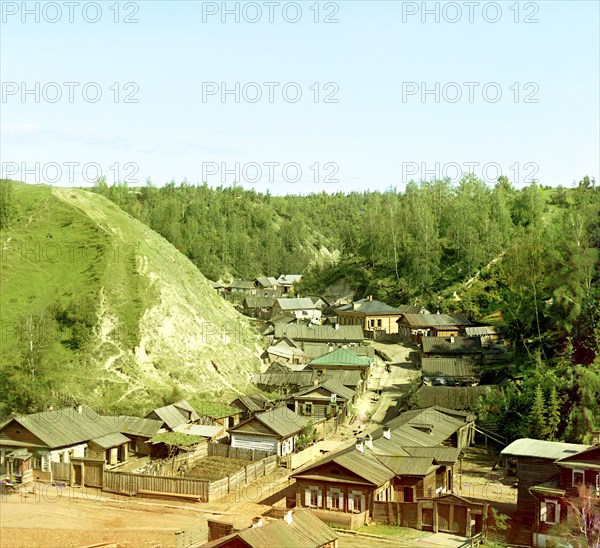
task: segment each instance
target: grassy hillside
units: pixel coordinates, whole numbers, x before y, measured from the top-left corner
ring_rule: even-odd
[[[2,249],[1,284],[2,349],[0,363],[7,385],[0,398],[3,413],[28,410],[53,401],[74,399],[104,409],[139,412],[175,397],[194,394],[216,401],[224,400],[247,387],[246,381],[259,367],[259,338],[243,318],[217,295],[194,265],[163,238],[101,196],[82,190],[13,183],[12,206],[15,212],[9,226],[0,232]]]

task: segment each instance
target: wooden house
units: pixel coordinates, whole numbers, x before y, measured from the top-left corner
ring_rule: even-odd
[[[354,401],[355,397],[354,391],[332,380],[326,380],[315,385],[304,388],[293,394],[287,398],[287,406],[297,414],[314,420],[318,420],[335,416],[342,418],[347,417],[347,412],[348,404]]]
[[[230,405],[241,410],[241,420],[245,420],[249,418],[254,414],[266,410],[271,405],[272,405],[268,397],[257,391],[256,393],[240,396],[233,401]]]
[[[277,360],[286,364],[302,364],[306,363],[305,354],[301,344],[288,337],[282,337],[271,344],[265,351],[262,356],[266,361],[273,361]]]
[[[309,423],[307,419],[298,415],[286,407],[279,407],[271,410],[258,413],[229,430],[232,447],[265,451],[280,456],[284,456],[294,452],[296,438],[303,428]]]
[[[338,319],[339,325],[359,325],[367,334],[372,336],[375,332],[382,332],[386,334],[394,334],[398,332],[398,326],[397,322],[402,311],[414,313],[419,313],[421,307],[415,307],[405,306],[401,308],[392,307],[379,301],[373,299],[372,294],[365,298],[337,307],[334,311]]]
[[[241,530],[234,530],[235,525],[231,523],[231,519],[208,519],[209,542],[202,546],[209,548],[255,548],[278,547],[327,548],[337,548],[339,534],[323,523],[309,511],[300,509],[286,511],[281,519],[273,519],[266,517],[258,517],[252,520],[252,524]]]
[[[334,343],[312,342],[303,342],[301,344],[305,359],[307,363],[314,359],[324,355],[338,348],[348,347],[355,355],[369,359],[372,363],[375,355],[373,346],[369,345],[348,345],[338,346]]]
[[[272,314],[272,309],[276,301],[276,297],[252,296],[246,296],[244,299],[240,308],[243,314],[250,317],[265,320],[270,318]]]
[[[174,430],[174,428],[183,424],[199,421],[200,416],[196,410],[185,400],[180,400],[182,401],[155,409],[146,415],[146,418],[162,422],[162,427],[168,430]]]
[[[435,406],[462,411],[476,411],[480,398],[494,387],[481,385],[475,386],[427,386],[423,385],[417,390],[416,395],[418,403],[420,407],[428,407]]]
[[[482,505],[471,506],[469,501],[446,499],[447,507],[434,507],[432,503],[453,490],[454,482],[454,467],[460,458],[461,448],[442,445],[451,441],[454,434],[470,423],[467,417],[458,418],[451,412],[429,409],[396,419],[366,438],[358,438],[354,444],[301,469],[290,476],[296,479],[296,506],[314,509],[320,512],[365,514],[371,517],[382,508],[386,515],[391,511],[398,511],[399,505],[410,511],[412,518],[404,520],[412,526],[423,529],[474,534],[484,527],[484,511]],[[481,515],[476,526],[472,527],[471,513]]]
[[[281,274],[277,280],[277,284],[276,288],[281,291],[284,295],[291,294],[295,293],[296,289],[296,285],[301,281],[303,275],[291,274]]]
[[[264,276],[260,276],[254,280],[254,284],[257,290],[277,290],[277,279],[274,277]]]
[[[533,534],[535,530],[537,538],[537,546],[545,546],[548,527],[561,521],[568,511],[555,501],[560,497],[561,485],[561,472],[556,463],[566,458],[565,463],[577,463],[577,455],[584,454],[593,447],[587,445],[545,441],[527,438],[523,438],[515,441],[501,451],[501,455],[508,459],[516,460],[516,473],[518,481],[517,506],[517,518],[511,526],[518,535],[514,542],[532,544],[535,540]],[[552,489],[558,496],[547,496]],[[562,468],[569,468],[569,464],[564,464]],[[536,496],[531,495],[535,487]],[[569,462],[568,457],[576,457]],[[568,472],[563,479],[567,479]]]
[[[232,294],[256,295],[256,286],[254,281],[240,280],[235,280],[226,286],[228,292]]]
[[[315,323],[319,322],[322,313],[321,309],[317,307],[311,298],[280,298],[275,300],[271,310],[271,315],[274,316],[282,314],[293,317],[298,320],[307,321]]]
[[[49,471],[51,462],[70,462],[70,458],[83,457],[103,458],[108,464],[116,464],[127,459],[129,439],[115,429],[115,425],[105,417],[100,416],[87,406],[78,406],[14,417],[0,428],[0,464],[4,459],[4,455],[19,449],[25,449],[33,455],[32,460],[33,469]]]
[[[159,433],[163,428],[164,423],[159,420],[122,415],[120,416],[106,417],[107,420],[114,424],[114,429],[129,438],[129,449],[131,454],[136,454],[144,456],[149,454],[149,440]]]
[[[422,338],[427,336],[442,337],[457,337],[465,332],[466,327],[471,326],[471,322],[462,314],[418,314],[402,313],[397,321],[398,325],[398,333],[401,339],[408,342],[420,343]]]
[[[310,370],[297,371],[284,373],[264,373],[253,376],[251,382],[258,388],[267,392],[277,393],[281,395],[286,395],[294,392],[303,387],[308,386],[313,384],[316,375],[314,371]]]

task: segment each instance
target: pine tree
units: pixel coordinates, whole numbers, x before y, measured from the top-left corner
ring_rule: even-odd
[[[561,419],[561,403],[555,386],[553,386],[548,400],[547,413],[547,421],[545,433],[545,439],[552,441],[558,441],[557,436]]]
[[[545,415],[545,404],[543,392],[540,384],[538,384],[536,388],[533,403],[531,407],[528,419],[529,419],[529,433],[532,438],[540,439],[544,437],[547,429],[547,421]]]

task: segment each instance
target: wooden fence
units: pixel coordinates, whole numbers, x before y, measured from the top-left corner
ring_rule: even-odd
[[[321,450],[322,442],[317,442],[317,443],[300,452],[284,456],[280,458],[280,465],[285,468],[292,470],[294,470],[322,455]]]
[[[207,453],[209,457],[214,456],[236,459],[254,461],[260,461],[270,456],[270,453],[263,451],[240,448],[235,448],[230,445],[217,443],[209,443],[208,446]]]
[[[365,524],[368,516],[368,512],[356,513],[337,512],[333,511],[311,509],[310,511],[320,520],[328,526],[339,529],[355,530],[357,529]]]
[[[141,492],[183,495],[188,495],[196,497],[202,502],[208,502],[209,498],[209,487],[210,483],[208,480],[187,478],[178,478],[166,476],[157,476],[120,472],[105,471],[103,478],[103,489],[115,493],[134,496]]]
[[[373,506],[373,521],[380,523],[385,523],[397,526],[416,527],[419,520],[419,503],[415,502],[384,502],[374,501]]]
[[[262,460],[246,466],[234,474],[226,478],[210,483],[208,496],[211,501],[224,498],[227,494],[237,492],[241,486],[245,485],[273,472],[277,467],[277,455],[272,455]]]
[[[71,467],[70,463],[54,462],[51,463],[52,477],[52,481],[61,481],[69,482],[70,480]]]
[[[209,454],[208,445],[213,445],[206,442],[202,442],[197,445],[193,451],[183,451],[179,454],[171,458],[156,460],[152,460],[143,471],[145,475],[176,476],[184,476],[187,469],[191,468],[196,462],[205,458]]]

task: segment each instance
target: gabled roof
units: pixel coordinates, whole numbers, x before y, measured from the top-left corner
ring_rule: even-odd
[[[349,401],[355,396],[355,391],[347,387],[332,380],[326,380],[315,386],[306,387],[293,394],[294,397],[299,396],[303,396],[321,388],[323,388],[330,393],[341,397]]]
[[[591,466],[600,470],[600,446],[596,445],[572,455],[564,457],[556,461],[556,464],[567,466],[581,465],[583,467]]]
[[[116,432],[99,437],[91,440],[91,441],[104,449],[107,449],[119,446],[130,442],[130,439],[120,433]]]
[[[279,407],[274,409],[255,414],[254,417],[240,423],[234,427],[229,429],[229,432],[234,432],[242,427],[247,423],[255,419],[277,435],[284,438],[291,436],[301,431],[310,422],[286,407]]]
[[[283,311],[308,310],[316,310],[317,308],[311,298],[279,298],[275,300],[277,304]]]
[[[311,548],[318,548],[332,543],[339,538],[339,534],[335,532],[308,510],[298,509],[292,512],[292,523],[288,524],[283,519],[270,521],[258,527],[249,528],[212,541],[204,545],[208,548],[216,548],[225,544],[239,539],[243,545],[253,548],[278,547]]]
[[[428,474],[433,470],[437,468],[431,457],[390,456],[378,456],[377,459],[392,471],[396,476],[424,476]]]
[[[477,336],[479,337],[489,335],[497,335],[497,328],[494,326],[474,326],[472,327],[466,327],[465,330],[467,336]]]
[[[357,355],[351,351],[345,348],[338,348],[338,349],[323,355],[311,361],[308,365],[314,368],[321,366],[331,366],[338,365],[349,366],[366,367],[370,366],[370,360],[366,358]]]
[[[421,339],[423,353],[428,353],[449,355],[454,354],[480,354],[482,351],[481,337],[434,337],[426,336]]]
[[[362,382],[361,370],[328,370],[323,373],[323,379],[330,379],[341,385],[350,387],[353,386],[357,386]]]
[[[424,377],[462,377],[473,378],[478,376],[479,372],[479,367],[474,361],[467,358],[455,357],[436,357],[432,358],[422,358],[422,373]]]
[[[286,324],[275,324],[275,337],[279,338],[284,336],[288,336],[298,341],[306,340],[307,341],[319,341],[336,343],[349,342],[360,342],[364,341],[364,334],[361,325],[347,325],[335,327],[327,325],[323,325],[309,326],[304,324],[292,323]]]
[[[158,416],[169,428],[174,429],[175,427],[188,422],[197,420],[199,416],[192,406],[185,400],[155,409],[145,417],[148,418],[152,418],[152,414]],[[187,412],[191,413],[191,417],[188,421]]]
[[[184,424],[175,428],[174,432],[195,436],[199,436],[207,438],[212,438],[220,434],[223,430],[222,426],[203,425],[195,424]]]
[[[396,315],[400,314],[400,310],[377,300],[362,299],[336,308],[335,312],[353,312],[365,315],[381,315],[392,314]]]
[[[227,286],[231,289],[237,289],[250,290],[255,288],[255,286],[254,281],[240,280],[234,280]]]
[[[263,393],[258,392],[253,394],[240,396],[234,401],[238,401],[250,411],[253,412],[260,411],[264,409],[266,403],[270,401]]]
[[[292,285],[300,281],[302,277],[302,275],[294,274],[281,274],[277,280],[278,285],[282,285],[284,286],[289,285],[287,286]]]
[[[270,387],[305,386],[312,384],[316,372],[310,370],[306,371],[301,371],[285,373],[264,373],[256,375],[252,377],[252,383],[258,385]]]
[[[331,351],[331,346],[323,342],[304,342],[302,347],[304,351],[304,355],[309,359],[315,359]],[[350,347],[351,351],[356,355],[365,357],[373,360],[375,354],[372,346],[366,346],[361,344]]]
[[[400,323],[408,323],[411,327],[416,328],[420,327],[424,328],[431,327],[454,326],[470,326],[471,322],[462,314],[413,314],[403,313],[397,321]]]
[[[260,308],[271,308],[276,301],[275,297],[250,296],[246,296],[244,300],[243,304],[245,308],[251,308],[249,309]]]
[[[261,276],[255,279],[255,281],[264,288],[268,288],[273,287],[277,285],[277,279],[274,277],[265,276]]]
[[[115,430],[124,434],[134,435],[151,438],[159,431],[163,424],[162,421],[152,419],[120,415],[122,416],[104,417],[114,425]]]
[[[87,406],[81,406],[81,412],[72,407],[14,417],[8,424],[13,421],[17,422],[50,448],[63,447],[85,442],[117,432],[112,423],[104,417],[100,416]]]
[[[512,443],[500,452],[504,455],[522,457],[530,457],[553,460],[558,460],[566,457],[575,455],[592,447],[588,445],[546,441],[528,438],[522,438],[512,442]]]

